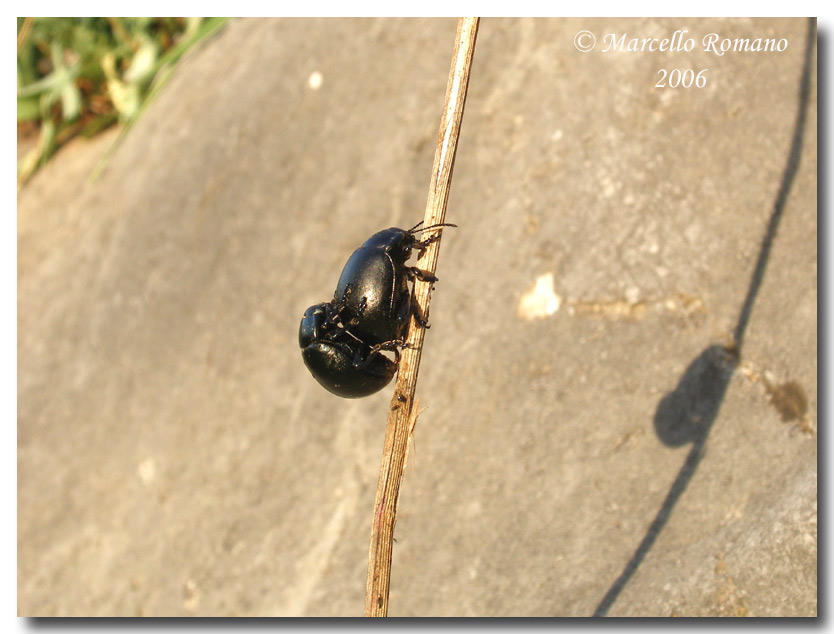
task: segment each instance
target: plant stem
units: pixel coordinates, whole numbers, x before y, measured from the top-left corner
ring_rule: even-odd
[[[366,593],[365,616],[387,616],[394,526],[396,521],[398,499],[410,434],[416,415],[415,392],[425,330],[413,321],[407,337],[407,346],[400,355],[398,375],[394,396],[389,408],[384,447],[373,514]],[[459,18],[455,44],[438,139],[424,221],[426,227],[444,222],[458,140],[478,26],[479,18]],[[417,267],[434,275],[438,258],[439,240],[427,247],[417,260]],[[432,283],[416,279],[414,298],[427,318],[432,287]]]

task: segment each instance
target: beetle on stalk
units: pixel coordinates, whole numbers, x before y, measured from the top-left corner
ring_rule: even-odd
[[[435,276],[406,263],[415,249],[420,254],[440,237],[440,231],[420,241],[417,234],[444,226],[457,226],[450,223],[439,223],[420,229],[421,222],[408,230],[394,227],[375,233],[350,256],[340,276],[333,301],[308,307],[300,324],[299,341],[304,362],[316,380],[329,391],[341,397],[354,398],[367,396],[384,388],[396,374],[400,348],[406,347],[405,336],[412,315],[424,329],[430,326],[413,297],[415,279],[431,282],[438,281]],[[393,362],[382,351],[393,351],[396,356]]]

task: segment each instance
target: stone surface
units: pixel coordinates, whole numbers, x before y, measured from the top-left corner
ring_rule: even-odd
[[[816,49],[799,166],[783,207],[777,205],[796,128],[807,21],[768,19],[486,19],[481,22],[447,218],[460,226],[444,233],[418,392],[422,407],[399,507],[391,588],[391,616],[620,616],[815,615],[817,610],[817,238]],[[114,135],[65,148],[18,196],[18,609],[20,615],[357,616],[363,609],[370,522],[390,390],[360,401],[340,400],[321,389],[302,364],[296,338],[305,307],[328,299],[350,251],[380,227],[412,225],[422,218],[455,29],[455,20],[248,20],[236,21],[183,65],[117,150],[100,180],[86,178]],[[602,53],[602,34],[667,38],[684,28],[698,45],[690,52]],[[728,38],[785,37],[790,45],[782,53],[706,53],[699,44],[712,31]],[[655,88],[659,69],[708,69],[705,88]],[[774,209],[780,218],[757,290],[753,274]],[[749,294],[752,302],[738,360],[725,352]],[[573,38],[583,28],[598,34],[598,49],[580,54]],[[544,295],[537,315],[521,300],[535,291]]]

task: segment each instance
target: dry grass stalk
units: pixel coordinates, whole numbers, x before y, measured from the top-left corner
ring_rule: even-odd
[[[395,391],[389,410],[384,447],[373,516],[366,593],[365,616],[387,616],[394,525],[396,521],[398,501],[415,402],[414,398],[425,330],[412,322],[407,338],[408,346],[402,351]],[[424,225],[428,226],[444,222],[458,140],[478,26],[479,18],[459,18],[455,44],[424,220]],[[430,245],[419,257],[416,264],[419,269],[435,273],[439,246],[438,241]],[[415,280],[415,298],[424,314],[428,315],[432,283]]]

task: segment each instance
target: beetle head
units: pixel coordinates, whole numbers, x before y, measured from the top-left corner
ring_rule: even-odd
[[[300,324],[299,335],[299,344],[301,348],[305,348],[313,342],[319,340],[327,329],[328,320],[327,317],[327,304],[320,304],[312,306],[306,310]]]

